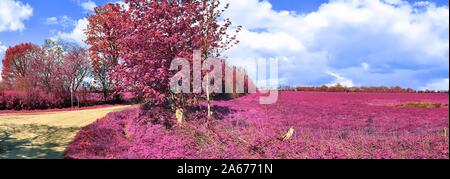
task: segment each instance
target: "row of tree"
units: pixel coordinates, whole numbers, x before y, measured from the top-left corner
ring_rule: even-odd
[[[445,92],[447,91],[442,91],[424,90],[426,91],[415,90],[411,88],[403,88],[399,86],[388,87],[386,86],[372,86],[350,87],[346,87],[339,84],[332,86],[321,85],[323,86],[304,86],[294,87],[288,86],[280,87],[279,89],[283,91],[294,91],[315,92],[359,92],[380,93],[436,93]]]
[[[222,13],[227,9],[229,5],[221,5],[219,0],[124,0],[125,4],[111,3],[95,8],[94,13],[88,17],[88,26],[86,32],[88,49],[72,46],[67,43],[48,40],[42,47],[29,43],[22,44],[9,48],[3,61],[4,68],[2,74],[3,83],[10,89],[24,90],[37,88],[42,89],[49,93],[69,96],[73,105],[73,94],[84,84],[93,86],[103,93],[105,101],[113,90],[119,92],[132,92],[135,96],[144,98],[147,104],[169,107],[173,110],[179,110],[199,98],[207,98],[209,110],[210,108],[211,93],[207,90],[199,94],[179,94],[172,92],[169,84],[171,78],[178,72],[170,69],[172,60],[180,57],[188,60],[193,65],[193,50],[200,50],[202,62],[211,57],[221,57],[222,52],[237,44],[236,34],[230,35],[231,20],[221,18]],[[209,73],[214,69],[209,68],[201,71],[201,76],[208,80],[206,89],[215,79],[209,80]],[[242,27],[236,26],[233,33],[238,33]],[[90,79],[96,83],[86,83]],[[209,116],[212,111],[208,111]]]
[[[2,81],[2,85],[4,89],[14,90],[32,93],[37,89],[61,99],[69,99],[73,107],[74,99],[74,93],[82,86],[86,79],[91,73],[91,68],[90,63],[86,49],[80,47],[72,43],[46,40],[44,45],[40,46],[30,43],[24,43],[8,48],[3,59]]]

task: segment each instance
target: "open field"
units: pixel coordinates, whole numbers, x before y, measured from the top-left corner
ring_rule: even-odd
[[[0,158],[62,158],[65,148],[79,130],[83,127],[93,122],[111,112],[118,111],[130,108],[130,106],[114,106],[110,107],[93,109],[88,109],[72,111],[53,111],[49,112],[45,111],[41,112],[9,113],[0,113]]]
[[[183,125],[171,126],[169,122],[175,117],[153,108],[144,113],[138,109],[132,109],[110,114],[106,117],[88,126],[78,133],[76,139],[69,145],[66,158],[207,158],[227,159],[232,158],[276,158],[287,159],[298,158],[302,159],[335,158],[377,158],[413,159],[417,158],[448,159],[449,136],[448,131],[449,122],[448,103],[448,94],[384,93],[333,93],[311,92],[281,92],[278,103],[270,105],[259,105],[259,95],[254,94],[229,101],[214,101],[215,119],[208,122],[201,115],[205,113],[204,108],[199,108],[199,112],[192,111]],[[289,139],[282,141],[280,137],[288,132],[291,127],[293,132]]]
[[[62,158],[65,150],[67,158],[238,158],[388,158],[448,158],[449,134],[448,94],[358,93],[286,92],[281,92],[277,103],[270,105],[259,105],[259,94],[253,94],[229,101],[213,101],[214,119],[208,122],[204,117],[205,107],[191,108],[183,125],[173,125],[174,114],[159,108],[151,108],[147,111],[127,106],[116,106],[104,108],[73,111],[12,112],[0,114],[0,158]],[[291,136],[284,141],[279,138],[292,128]]]

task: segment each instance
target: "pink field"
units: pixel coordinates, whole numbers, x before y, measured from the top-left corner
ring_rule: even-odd
[[[155,110],[144,112],[136,109],[113,113],[82,130],[66,151],[66,158],[225,158],[370,158],[418,158],[449,159],[449,137],[448,94],[423,94],[331,93],[309,92],[282,92],[277,104],[264,106],[258,104],[259,96],[255,94],[230,101],[214,101],[217,119],[206,125],[203,116],[203,111],[190,115],[189,120],[182,126],[168,127],[175,116]],[[396,106],[408,103],[441,103],[441,108],[409,108]],[[293,127],[295,131],[293,137],[285,142],[276,139]]]

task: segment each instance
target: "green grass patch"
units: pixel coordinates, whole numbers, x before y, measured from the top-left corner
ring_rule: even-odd
[[[439,108],[443,107],[443,105],[439,103],[405,103],[407,104],[403,104],[397,105],[397,107],[414,108]]]

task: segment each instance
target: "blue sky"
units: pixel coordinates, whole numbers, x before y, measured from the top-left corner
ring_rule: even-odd
[[[321,4],[326,3],[329,1],[327,0],[269,0],[275,10],[285,10],[294,11],[302,13],[309,13],[317,10]],[[435,1],[430,1],[437,4],[438,5],[448,5],[449,0],[433,0]],[[408,2],[413,3],[418,2],[424,0],[408,0]]]
[[[54,36],[56,32],[70,32],[74,28],[74,24],[76,20],[86,17],[90,12],[82,7],[82,3],[87,1],[79,0],[19,0],[24,4],[28,4],[33,10],[33,15],[23,22],[26,28],[21,31],[20,30],[0,32],[0,41],[5,45],[12,45],[27,41],[39,44],[43,43],[44,39]],[[59,17],[67,16],[74,22],[66,27],[60,24],[50,24],[46,23],[47,18],[55,17],[59,18]],[[92,1],[99,5],[110,1],[107,0],[96,0]]]
[[[237,24],[244,26],[244,31],[240,34],[241,44],[229,52],[229,57],[237,59],[236,65],[243,63],[238,58],[266,58],[273,57],[282,58],[280,65],[280,83],[294,85],[316,85],[342,83],[349,86],[372,85],[397,85],[419,89],[448,89],[449,64],[448,35],[448,0],[419,1],[415,0],[406,1],[396,0],[362,0],[356,3],[344,0],[270,0],[266,1],[250,0],[224,0],[231,2],[232,6],[226,14]],[[0,56],[3,56],[6,47],[25,42],[40,44],[47,38],[61,38],[81,43],[83,37],[82,30],[86,23],[85,17],[91,12],[92,7],[116,0],[0,0],[0,7],[0,31]]]

